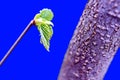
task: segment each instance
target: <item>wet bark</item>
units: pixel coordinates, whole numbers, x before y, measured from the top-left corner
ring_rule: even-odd
[[[105,74],[117,50],[120,46],[120,0],[89,0],[77,26],[69,45],[68,49],[65,55],[63,62],[58,79],[59,80],[103,80]]]

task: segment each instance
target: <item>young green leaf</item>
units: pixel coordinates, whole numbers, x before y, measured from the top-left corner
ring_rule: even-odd
[[[37,27],[40,33],[41,37],[40,42],[43,44],[47,51],[49,51],[50,44],[50,40],[53,34],[53,31],[52,26],[54,26],[52,22],[51,21],[53,18],[53,12],[49,9],[44,9],[39,12],[41,13],[36,14],[36,16],[34,18],[35,24]]]
[[[49,51],[50,41],[51,38],[53,34],[53,31],[51,26],[43,24],[40,24],[42,25],[38,27],[38,29],[40,33],[41,37],[40,42],[43,44],[47,51]]]

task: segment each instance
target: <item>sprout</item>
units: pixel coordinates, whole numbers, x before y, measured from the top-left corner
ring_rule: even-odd
[[[43,44],[47,51],[49,51],[50,44],[50,40],[53,34],[53,31],[52,26],[54,26],[52,22],[51,21],[53,18],[53,12],[49,9],[44,9],[39,12],[41,13],[36,14],[33,20],[30,21],[30,22],[20,35],[11,47],[5,55],[0,62],[0,65],[2,65],[2,64],[6,59],[15,47],[19,42],[21,39],[32,25],[35,24],[36,25],[38,30],[39,30],[41,37],[40,42]]]
[[[34,18],[35,24],[37,27],[40,33],[41,37],[40,42],[43,44],[47,51],[49,51],[50,41],[51,38],[53,34],[52,26],[54,26],[52,22],[51,21],[53,18],[53,12],[49,9],[44,9],[39,12],[41,13],[36,14]]]

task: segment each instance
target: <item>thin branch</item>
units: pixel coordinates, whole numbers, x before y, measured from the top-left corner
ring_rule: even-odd
[[[32,20],[27,26],[17,39],[8,51],[4,56],[0,62],[0,67],[3,63],[13,50],[22,38],[29,29],[31,26],[32,25],[34,24],[34,20]]]

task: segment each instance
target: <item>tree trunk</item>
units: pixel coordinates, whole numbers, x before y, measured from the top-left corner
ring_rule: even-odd
[[[77,27],[70,42],[68,49],[65,55],[63,63],[61,69],[58,79],[59,80],[103,80],[105,74],[117,50],[120,46],[120,0],[89,0],[89,1],[87,4],[82,16],[81,17]]]

